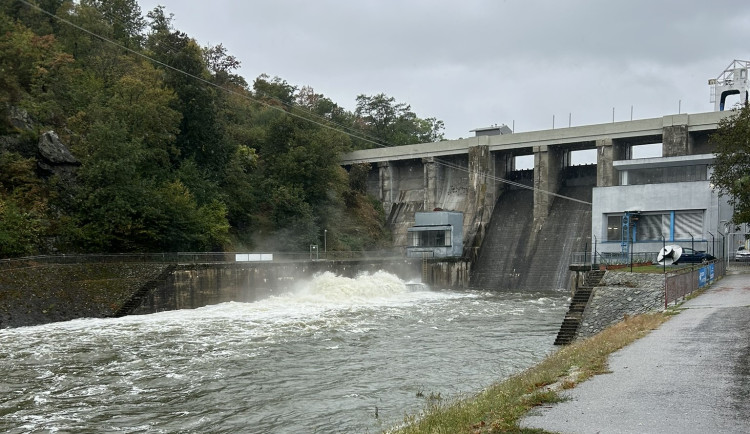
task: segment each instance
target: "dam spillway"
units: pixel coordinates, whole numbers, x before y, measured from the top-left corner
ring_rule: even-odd
[[[571,200],[566,197],[590,203],[595,180],[590,177],[567,178],[558,194],[554,199],[549,214],[543,223],[535,224],[533,217],[533,190],[515,188],[506,190],[498,199],[480,251],[471,275],[471,287],[490,290],[528,291],[565,289],[569,286],[569,264],[572,253],[583,251],[591,244],[591,208],[589,204]]]

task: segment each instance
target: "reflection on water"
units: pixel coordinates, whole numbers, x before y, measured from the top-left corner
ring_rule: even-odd
[[[15,433],[39,431],[80,432],[122,431],[127,432],[379,432],[400,422],[406,413],[419,413],[430,394],[448,398],[474,393],[493,382],[531,365],[553,350],[552,343],[567,306],[566,293],[494,293],[478,291],[440,291],[406,283],[386,272],[348,279],[325,272],[292,293],[251,303],[228,303],[196,309],[111,319],[88,319],[0,331],[0,430]]]

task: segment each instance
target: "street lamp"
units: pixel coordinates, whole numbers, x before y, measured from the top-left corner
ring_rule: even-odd
[[[327,260],[327,229],[324,229],[324,251],[325,257]]]

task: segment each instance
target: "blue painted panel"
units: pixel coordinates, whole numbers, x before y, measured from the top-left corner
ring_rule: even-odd
[[[701,287],[706,286],[707,282],[707,267],[701,267],[699,270],[698,286]]]

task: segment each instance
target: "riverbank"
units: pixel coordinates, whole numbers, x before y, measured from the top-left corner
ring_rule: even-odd
[[[595,375],[607,372],[607,360],[610,354],[626,346],[657,328],[675,314],[674,309],[663,312],[643,315],[627,318],[592,337],[560,349],[535,366],[488,388],[473,398],[445,405],[439,403],[427,409],[423,415],[409,417],[405,422],[409,425],[394,431],[403,434],[430,433],[461,433],[524,432],[519,425],[519,420],[530,410],[536,407],[561,401],[561,391],[575,387],[579,383]],[[536,429],[525,432],[541,432]]]
[[[167,265],[140,263],[91,263],[89,264],[54,264],[38,266],[6,269],[0,273],[0,329],[5,328],[38,325],[81,318],[102,318],[110,316],[136,291],[163,271]]]
[[[474,397],[450,403],[438,403],[427,409],[420,415],[408,417],[404,426],[392,431],[399,433],[464,433],[515,432],[542,433],[547,431],[536,428],[522,428],[521,420],[533,409],[547,408],[552,404],[568,399],[568,391],[593,376],[604,373],[609,373],[608,360],[611,354],[646,336],[683,310],[682,304],[663,311],[655,308],[649,313],[620,317],[621,321],[591,336],[560,349],[535,366],[490,387]],[[688,302],[707,291],[703,289],[687,297]],[[633,277],[624,273],[617,273],[622,275],[611,278]],[[568,423],[576,417],[566,417]],[[745,279],[750,280],[750,275]]]
[[[570,432],[589,434],[601,432],[618,433],[703,433],[712,432],[745,434],[750,431],[750,362],[750,274],[731,273],[703,293],[678,306],[680,313],[651,333],[611,356],[608,362],[608,375],[597,376],[575,388],[564,392],[565,401],[556,405],[538,407],[525,416],[519,425],[523,428],[535,432]]]

